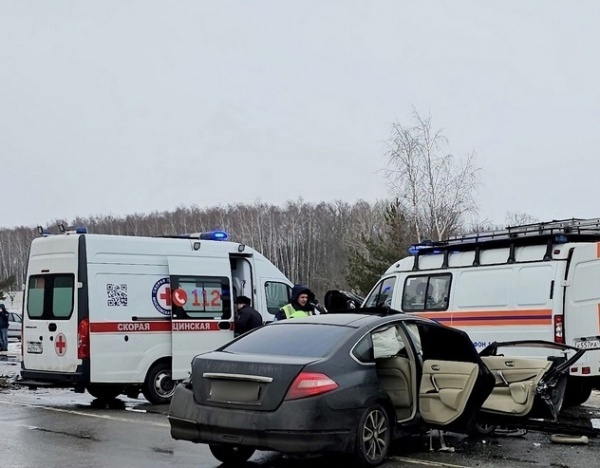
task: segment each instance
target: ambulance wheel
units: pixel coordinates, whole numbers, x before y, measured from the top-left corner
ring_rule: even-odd
[[[176,384],[172,379],[171,365],[166,362],[159,362],[152,367],[148,373],[142,391],[145,398],[152,404],[168,404],[175,391]]]
[[[111,401],[121,394],[121,390],[110,386],[96,385],[91,385],[86,388],[89,394],[95,398],[102,401]]]
[[[255,449],[249,447],[245,447],[230,445],[208,444],[211,452],[215,458],[225,464],[240,465],[238,464],[244,463],[255,453]]]

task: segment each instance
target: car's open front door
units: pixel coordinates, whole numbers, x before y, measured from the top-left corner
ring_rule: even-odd
[[[490,413],[513,418],[541,418],[556,419],[561,408],[569,369],[587,351],[560,344],[542,341],[516,341],[503,343],[493,343],[480,353],[483,361],[493,374],[495,378],[495,385],[492,393],[484,403],[481,410],[486,413]],[[557,351],[565,353],[565,356],[550,356],[546,359],[540,358],[514,357],[510,355],[510,347],[529,348],[546,348],[549,355],[555,354]],[[506,348],[505,352],[500,353],[498,348]],[[569,358],[565,357],[567,352],[571,354]],[[487,416],[485,420],[491,420],[491,416]]]
[[[192,358],[199,353],[214,349],[233,339],[233,319],[231,292],[231,270],[228,256],[203,256],[198,258],[182,257],[168,257],[169,264],[172,319],[172,371],[174,380],[180,380],[189,376]]]
[[[493,389],[493,377],[479,357],[468,335],[460,330],[449,328],[441,325],[422,322],[415,322],[407,326],[417,348],[417,353],[422,359],[422,371],[419,388],[419,409],[422,419],[433,427],[467,433],[474,422],[483,402]]]

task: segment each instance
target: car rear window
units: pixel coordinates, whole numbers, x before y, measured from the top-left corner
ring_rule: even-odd
[[[335,346],[347,333],[351,333],[352,329],[340,326],[320,324],[295,324],[281,323],[276,325],[267,325],[222,348],[223,351],[234,353],[241,353],[284,356],[311,357],[323,357],[329,354]]]

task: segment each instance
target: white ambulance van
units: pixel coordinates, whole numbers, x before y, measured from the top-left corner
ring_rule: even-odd
[[[415,244],[409,250],[409,255],[390,266],[362,303],[364,307],[385,306],[431,319],[467,331],[479,351],[495,341],[541,340],[567,344],[582,349],[600,348],[600,219],[577,219],[573,218],[511,227],[504,230],[454,237],[444,241]],[[565,399],[565,405],[577,405],[587,400],[593,388],[600,388],[600,351],[589,351],[571,368]]]
[[[175,382],[188,377],[193,356],[220,346],[234,338],[234,299],[241,294],[250,297],[253,305],[262,315],[265,323],[272,321],[279,308],[289,301],[292,283],[264,256],[246,245],[227,241],[227,234],[221,231],[173,237],[145,237],[87,234],[84,228],[56,235],[45,235],[33,240],[29,255],[23,323],[21,383],[30,387],[49,386],[73,388],[77,392],[87,391],[95,397],[109,401],[121,393],[136,398],[140,392],[151,402],[156,404],[168,402],[174,391]]]

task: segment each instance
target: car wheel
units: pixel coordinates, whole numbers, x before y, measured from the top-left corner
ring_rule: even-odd
[[[230,445],[226,445],[208,444],[211,452],[215,458],[223,463],[236,464],[244,463],[252,456],[255,451],[253,448]]]
[[[359,422],[355,452],[355,456],[360,465],[364,467],[373,467],[379,465],[387,457],[391,440],[391,432],[390,421],[387,411],[379,404],[373,404],[364,412]]]
[[[91,385],[86,388],[89,394],[95,398],[102,401],[111,401],[121,394],[121,389],[108,386],[98,385]]]
[[[150,369],[146,378],[142,391],[145,398],[152,404],[164,404],[169,403],[175,391],[176,384],[172,379],[171,366],[166,362],[159,362]]]

